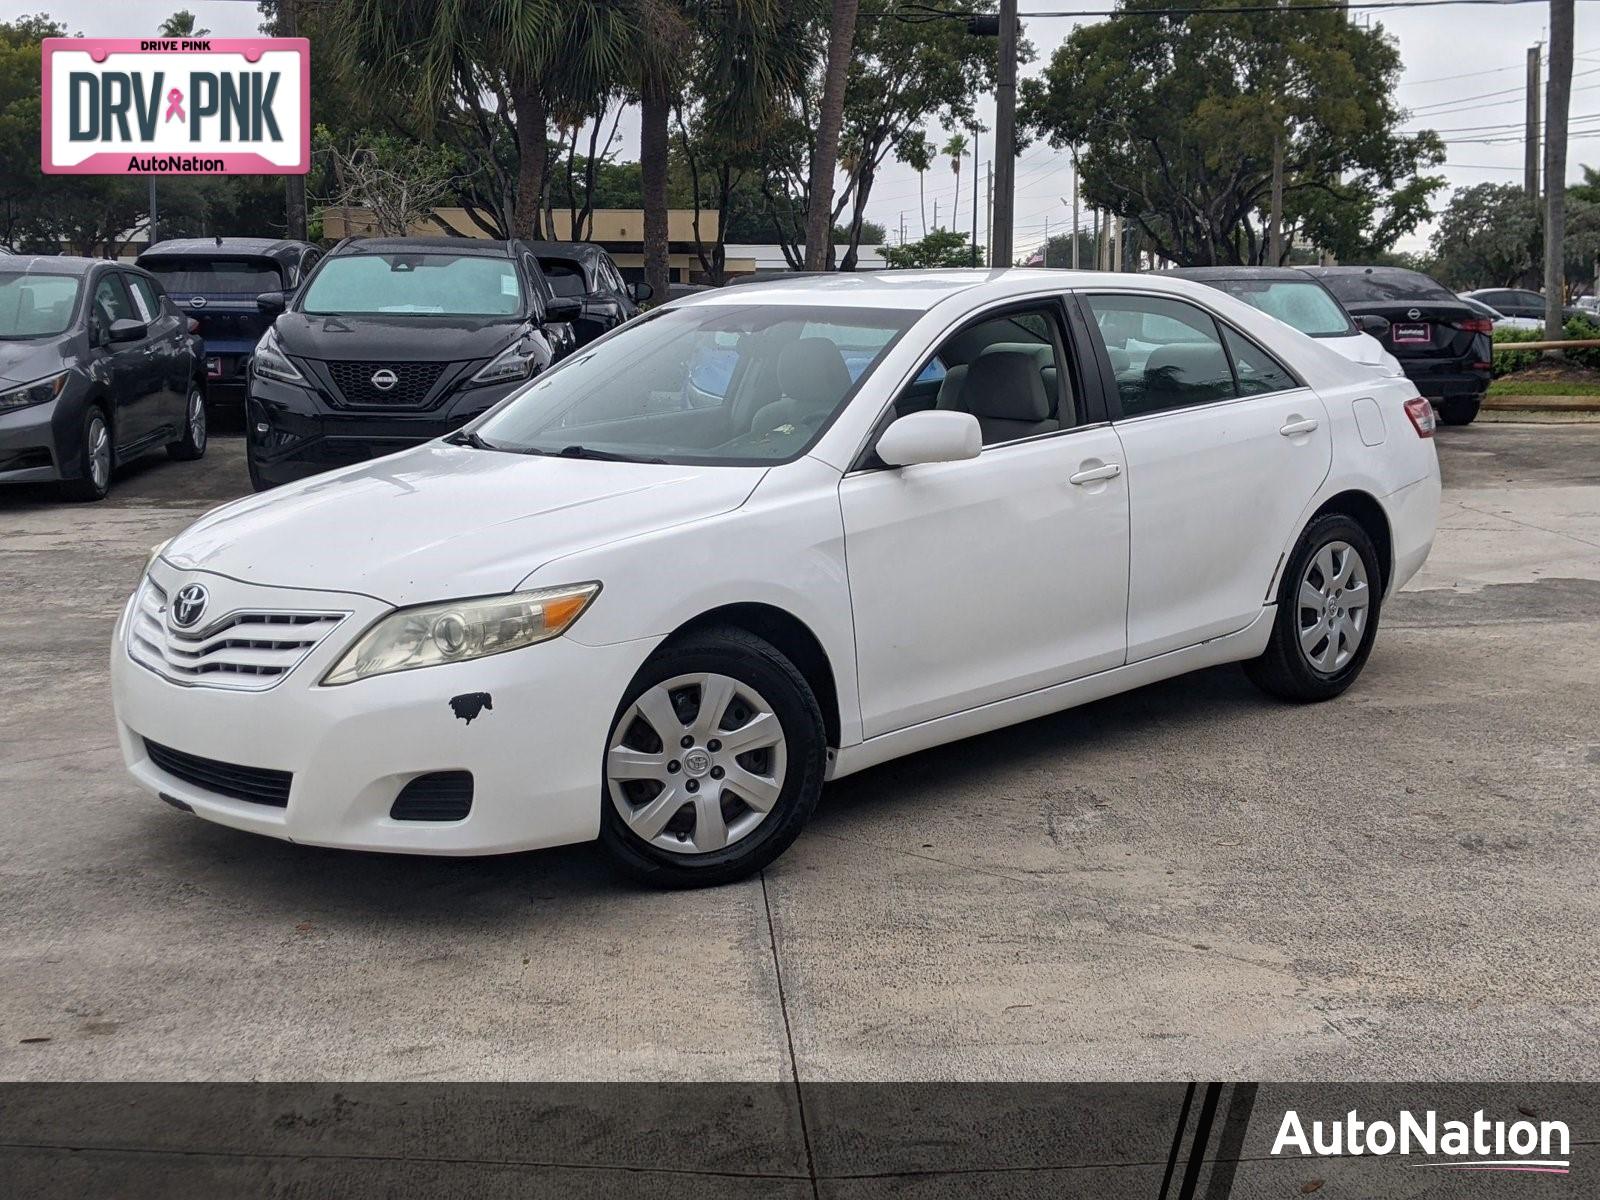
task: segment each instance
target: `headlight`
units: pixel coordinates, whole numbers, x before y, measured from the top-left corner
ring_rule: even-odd
[[[9,411],[47,402],[57,397],[65,387],[69,373],[64,371],[57,374],[14,389],[0,392],[0,412]]]
[[[528,378],[538,363],[538,345],[532,337],[524,337],[503,351],[473,375],[468,382],[468,386],[516,381]]]
[[[269,328],[257,344],[252,361],[252,370],[266,378],[293,384],[306,385],[305,377],[283,351],[274,329]]]
[[[602,587],[597,581],[582,584],[396,610],[373,625],[322,680],[324,686],[338,685],[381,674],[474,659],[513,650],[557,637],[575,622]]]

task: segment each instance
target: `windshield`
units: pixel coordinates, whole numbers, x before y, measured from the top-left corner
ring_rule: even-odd
[[[513,263],[508,259],[479,255],[403,252],[387,254],[362,254],[327,258],[308,284],[301,311],[315,315],[401,314],[497,317],[515,317],[525,312],[520,283]]]
[[[558,454],[586,452],[654,461],[750,464],[789,461],[808,448],[917,313],[907,311],[789,305],[701,305],[660,311],[571,356],[488,417],[474,432],[491,448]]]
[[[1344,336],[1355,332],[1349,317],[1327,290],[1311,280],[1222,279],[1206,281],[1214,286],[1312,337]]]
[[[254,296],[280,290],[285,286],[277,265],[270,260],[250,259],[199,259],[183,257],[179,258],[144,258],[138,263],[157,277],[170,295],[181,296],[189,293]]]
[[[1331,272],[1320,276],[1321,280],[1338,299],[1345,303],[1359,303],[1412,300],[1456,301],[1457,297],[1431,278],[1418,272],[1395,268],[1377,268],[1359,272]]]
[[[0,271],[0,338],[17,339],[40,338],[61,335],[70,327],[81,280],[77,276]]]

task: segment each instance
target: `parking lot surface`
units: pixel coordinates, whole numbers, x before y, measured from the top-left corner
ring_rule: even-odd
[[[1600,503],[1600,425],[1481,424],[1439,433],[1446,487],[1439,540],[1423,573],[1385,607],[1375,653],[1356,688],[1332,704],[1296,708],[1267,699],[1229,666],[892,763],[828,787],[812,828],[761,878],[713,891],[657,894],[617,878],[589,846],[474,861],[392,857],[301,848],[217,827],[159,804],[125,777],[113,734],[106,665],[111,626],[149,547],[246,486],[240,441],[220,438],[199,465],[151,459],[122,471],[106,504],[62,505],[41,490],[0,493],[0,816],[0,1077],[11,1079],[1171,1079],[1600,1078]]]

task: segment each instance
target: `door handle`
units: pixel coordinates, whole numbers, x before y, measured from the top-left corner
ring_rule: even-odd
[[[1289,437],[1314,432],[1318,427],[1318,421],[1314,419],[1294,419],[1283,425],[1279,431],[1282,436]]]
[[[1114,463],[1110,463],[1097,467],[1080,471],[1069,476],[1069,483],[1081,486],[1115,478],[1121,474],[1121,465]]]

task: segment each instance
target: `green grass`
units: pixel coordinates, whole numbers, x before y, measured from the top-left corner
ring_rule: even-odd
[[[1488,394],[1494,396],[1600,396],[1600,381],[1527,380],[1509,376],[1496,379],[1491,383]]]

